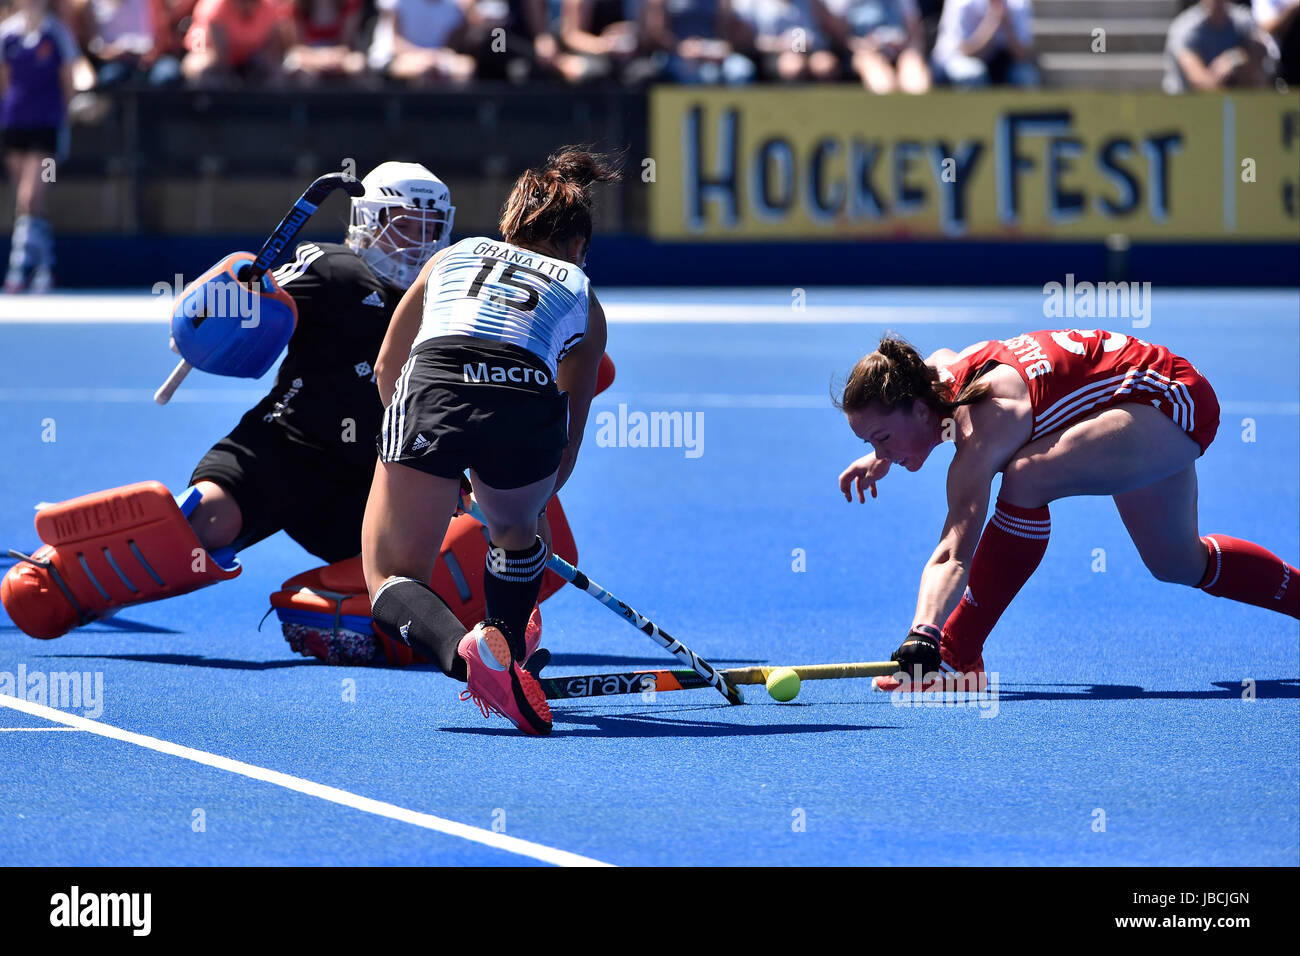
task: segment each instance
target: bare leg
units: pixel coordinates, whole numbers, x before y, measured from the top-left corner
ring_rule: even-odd
[[[27,213],[37,217],[44,217],[45,199],[48,184],[42,176],[44,160],[51,158],[41,153],[30,152],[23,154],[21,171],[18,186],[18,208],[20,213]]]
[[[793,82],[803,78],[807,69],[807,60],[804,54],[788,50],[782,52],[777,59],[777,69],[778,77],[781,82]]]
[[[11,150],[6,153],[6,166],[10,181],[14,184],[15,192],[15,215],[23,215],[29,211],[24,205],[19,187],[22,176],[23,164],[26,153]]]
[[[1200,588],[1209,594],[1300,618],[1300,570],[1256,543],[1215,532],[1202,537],[1198,530],[1196,473],[1193,466],[1152,485],[1114,497],[1120,514],[1149,571],[1159,580]]]
[[[1083,495],[1118,495],[1158,482],[1191,466],[1200,454],[1200,447],[1169,418],[1151,406],[1132,403],[1105,409],[1026,445],[1007,465],[998,497],[1020,507],[1040,507],[1060,498]]]
[[[521,549],[532,544],[538,533],[538,515],[549,499],[555,482],[555,474],[529,485],[509,490],[494,489],[486,484],[475,472],[471,471],[471,478],[475,496],[483,512],[493,543],[500,547],[512,550]]]
[[[861,50],[854,54],[852,61],[853,67],[867,89],[876,94],[889,94],[897,91],[897,76],[891,63],[877,52]]]
[[[22,187],[25,152],[8,150],[5,158],[8,175],[14,186],[14,223],[11,240],[11,249],[5,281],[5,292],[20,292],[25,290],[26,279],[25,270],[29,267],[28,256],[29,237],[31,226]]]
[[[225,488],[211,481],[201,480],[194,485],[202,493],[202,500],[189,516],[189,520],[197,535],[200,543],[209,552],[228,546],[234,542],[242,527],[242,513],[236,501]]]
[[[920,94],[928,92],[931,86],[931,78],[929,69],[923,56],[913,48],[907,48],[900,53],[897,63],[897,68],[900,86],[903,91],[910,94]]]
[[[186,54],[181,62],[181,71],[186,80],[192,84],[207,87],[218,85],[226,79],[225,72],[216,54],[210,50],[192,51]]]
[[[839,61],[835,54],[824,50],[811,52],[808,58],[808,69],[814,79],[832,81],[837,78],[840,68]]]
[[[405,51],[395,56],[388,66],[388,75],[396,80],[413,83],[421,80],[436,67],[436,59],[431,51],[420,49]]]
[[[1199,587],[1208,593],[1300,618],[1300,583],[1300,570],[1255,543],[1216,533],[1200,538],[1196,513],[1197,486],[1194,465],[1200,450],[1196,443],[1169,419],[1148,405],[1127,404],[1101,412],[1026,446],[1006,467],[1000,498],[1030,509],[1072,495],[1112,495],[1148,569],[1159,579]]]
[[[1117,502],[1132,501],[1134,509],[1167,494],[1173,499],[1163,506],[1171,516],[1167,539],[1154,530],[1140,532],[1139,548],[1154,573],[1189,577],[1196,562],[1194,464],[1200,448],[1172,421],[1150,406],[1130,404],[1100,411],[1064,429],[1027,444],[1007,465],[993,516],[984,529],[971,564],[967,591],[946,619],[942,649],[944,659],[958,671],[982,667],[982,649],[995,624],[1042,560],[1050,533],[1049,502],[1074,495],[1114,495]],[[1200,547],[1200,569],[1205,569],[1205,548]]]
[[[400,464],[377,462],[374,478],[363,521],[362,536],[363,564],[367,586],[373,603],[380,587],[392,576],[409,577],[421,582],[430,580],[440,547],[458,500],[459,484],[456,480],[437,477]]]
[[[377,462],[362,528],[363,569],[372,604],[373,627],[393,641],[413,647],[438,664],[447,675],[459,680],[466,680],[465,664],[456,649],[466,629],[447,605],[428,585],[446,531],[458,499],[459,481],[430,475],[401,464]]]
[[[50,157],[41,153],[29,151],[10,151],[6,157],[7,167],[14,185],[15,197],[15,215],[10,254],[5,282],[6,291],[22,291],[30,279],[30,291],[39,292],[48,288],[48,270],[52,265],[52,243],[48,223],[42,219],[46,183],[41,179],[42,163]]]
[[[1180,471],[1148,486],[1113,496],[1120,515],[1145,565],[1155,578],[1161,581],[1194,586],[1204,577],[1208,551],[1199,536],[1197,506],[1198,483],[1194,464]]]

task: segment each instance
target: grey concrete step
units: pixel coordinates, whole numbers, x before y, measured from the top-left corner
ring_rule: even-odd
[[[1033,0],[1034,19],[1070,19],[1085,18],[1108,19],[1131,18],[1150,18],[1170,20],[1182,10],[1179,0]]]
[[[1039,64],[1043,74],[1045,85],[1058,88],[1133,90],[1159,90],[1164,71],[1164,60],[1160,54],[1132,53],[1091,54],[1047,53],[1039,56]]]
[[[1169,22],[1162,19],[1105,19],[1093,20],[1092,19],[1035,20],[1035,45],[1038,52],[1087,53],[1092,51],[1094,29],[1105,30],[1105,49],[1107,53],[1162,52],[1165,44]]]

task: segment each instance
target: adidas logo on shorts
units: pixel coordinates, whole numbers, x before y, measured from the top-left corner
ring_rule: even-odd
[[[411,447],[411,451],[420,451],[429,446],[431,443],[422,433],[417,435],[417,436]]]

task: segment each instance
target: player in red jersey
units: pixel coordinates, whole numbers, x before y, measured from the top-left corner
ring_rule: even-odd
[[[982,646],[998,619],[1043,558],[1050,531],[1049,503],[1080,495],[1111,495],[1145,565],[1157,579],[1197,587],[1211,594],[1300,617],[1300,570],[1258,545],[1221,534],[1199,535],[1195,463],[1212,441],[1218,428],[1219,406],[1212,387],[1190,362],[1165,348],[1120,333],[1097,330],[1047,330],[973,345],[958,353],[942,348],[925,360],[908,343],[889,335],[853,368],[838,404],[854,433],[874,449],[840,474],[840,489],[850,502],[855,485],[860,502],[894,464],[917,472],[940,441],[953,440],[957,448],[947,478],[948,514],[939,544],[924,569],[912,628],[893,658],[905,667],[983,674]],[[992,517],[986,525],[992,479],[1003,474]]]

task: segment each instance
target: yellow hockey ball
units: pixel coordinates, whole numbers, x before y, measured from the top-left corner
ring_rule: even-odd
[[[786,702],[793,700],[799,692],[801,683],[798,673],[792,668],[782,667],[774,670],[770,673],[766,681],[766,688],[770,696],[777,701]]]

